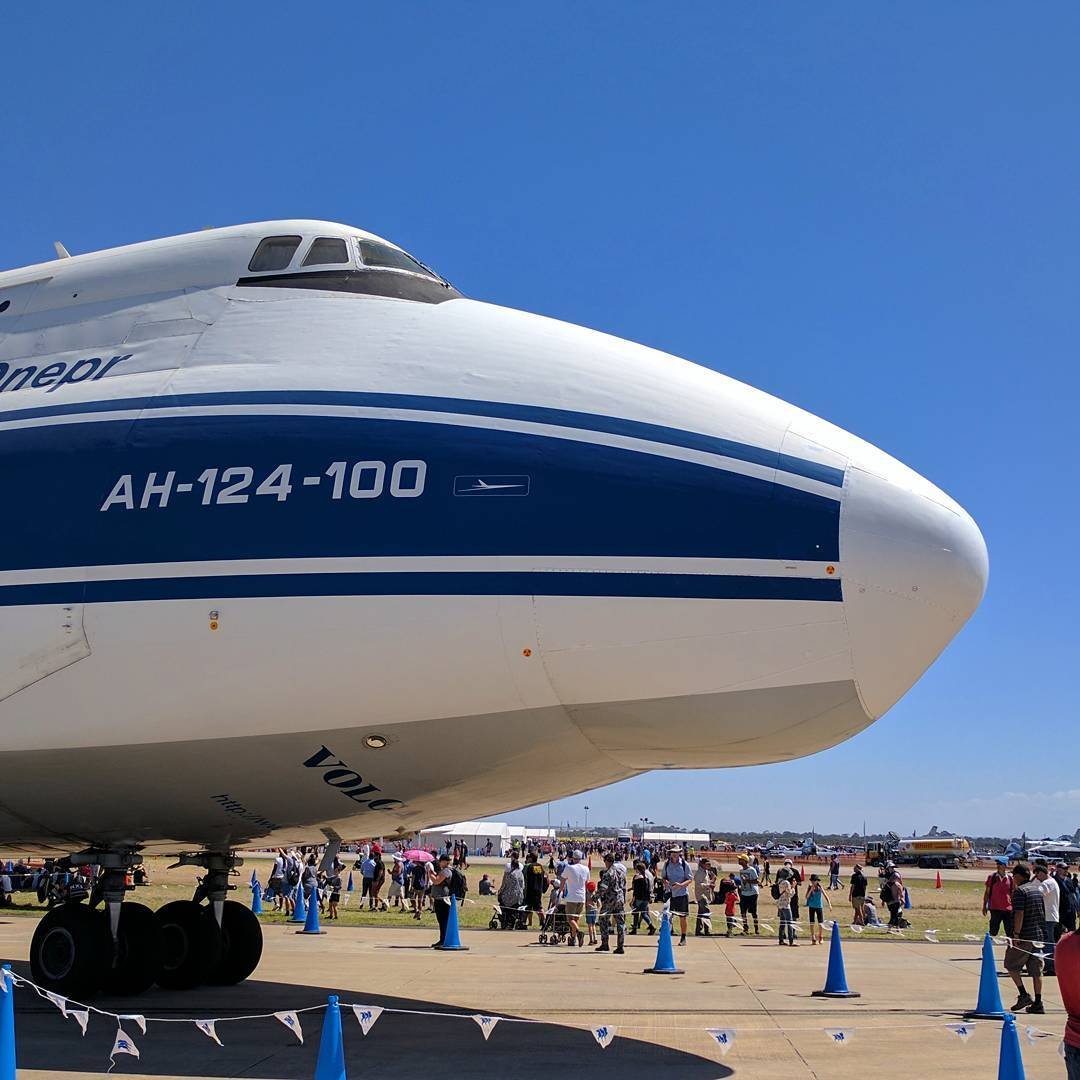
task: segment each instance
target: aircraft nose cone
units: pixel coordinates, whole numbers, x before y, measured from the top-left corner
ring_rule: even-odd
[[[908,690],[973,614],[984,595],[988,577],[988,554],[982,534],[970,516],[943,492],[911,472],[888,478],[858,467],[850,468],[841,521],[841,558],[844,605],[850,638],[855,677],[863,705],[872,718],[878,718]]]

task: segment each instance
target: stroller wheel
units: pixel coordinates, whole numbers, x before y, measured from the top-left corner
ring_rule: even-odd
[[[539,943],[542,945],[546,944],[548,939],[546,933],[541,933],[539,936]]]
[[[496,917],[492,917],[489,923],[489,929],[494,930],[499,929],[499,921]]]

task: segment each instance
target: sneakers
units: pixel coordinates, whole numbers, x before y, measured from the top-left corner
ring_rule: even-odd
[[[1011,1011],[1015,1013],[1026,1009],[1030,1006],[1034,1005],[1034,1000],[1026,992],[1022,992],[1013,1006]]]
[[[648,928],[648,935],[652,936],[657,932],[654,926],[650,925]]]
[[[584,933],[579,931],[577,935],[577,942],[579,947],[584,947]]]
[[[617,946],[613,952],[613,955],[621,955],[625,953],[624,947],[620,945],[621,946]]]
[[[681,946],[685,946],[686,942],[686,935],[681,935],[680,939],[678,944]]]
[[[1026,1012],[1029,1014],[1045,1014],[1045,1008],[1043,1003],[1041,1000],[1037,1000],[1027,1007]]]
[[[594,949],[595,952],[607,952],[611,951],[608,945],[605,944],[601,944]]]

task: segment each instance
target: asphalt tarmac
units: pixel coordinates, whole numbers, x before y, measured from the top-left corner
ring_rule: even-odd
[[[183,993],[153,990],[136,999],[98,999],[98,1008],[165,1019],[213,1019],[319,1006],[333,993],[340,997],[348,1075],[392,1075],[397,1080],[452,1072],[465,1077],[518,1077],[572,1065],[595,1077],[743,1077],[752,1080],[903,1078],[945,1071],[954,1080],[995,1076],[1001,1024],[985,1023],[965,1042],[944,1028],[976,1003],[979,946],[906,941],[844,940],[848,985],[863,996],[845,1000],[814,998],[810,992],[824,985],[829,947],[780,948],[772,937],[693,938],[674,952],[685,976],[643,975],[656,956],[656,938],[630,937],[625,956],[537,944],[534,932],[463,931],[467,952],[435,953],[430,929],[331,928],[321,937],[303,937],[282,926],[265,926],[265,953],[256,978],[232,988],[209,987]],[[304,1045],[274,1017],[218,1023],[219,1047],[191,1023],[150,1022],[146,1036],[132,1020],[123,1024],[142,1057],[119,1056],[112,1075],[287,1078],[313,1076],[323,1013],[301,1013]],[[106,1071],[117,1022],[92,1014],[87,1034],[24,986],[15,992],[19,1077],[100,1075]],[[1028,1080],[1064,1076],[1057,1048],[1065,1018],[1053,978],[1045,984],[1047,1016],[1019,1019]],[[0,952],[24,976],[34,919],[0,919]],[[365,1037],[348,1004],[454,1015],[421,1016],[384,1013]],[[538,1023],[499,1023],[486,1042],[472,1013],[531,1019]],[[723,1059],[705,1028],[735,1028],[735,1047]],[[597,1045],[589,1027],[613,1025],[618,1034],[606,1050]],[[1022,1029],[1035,1021],[1052,1035],[1029,1046]],[[838,1047],[824,1029],[846,1028],[850,1042]],[[1012,983],[1000,980],[1005,1007],[1013,1000]]]

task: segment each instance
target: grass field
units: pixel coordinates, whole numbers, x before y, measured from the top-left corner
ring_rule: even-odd
[[[938,930],[938,941],[963,940],[965,934],[983,935],[987,924],[981,913],[982,882],[946,878],[942,890],[935,889],[933,880],[908,878],[907,882],[913,908],[905,913],[912,927],[903,936],[922,940],[927,929]],[[190,898],[195,882],[192,868],[168,869],[168,858],[148,858],[146,865],[152,882],[129,893],[129,898],[155,909],[172,900]],[[339,909],[341,925],[383,927],[425,927],[435,933],[435,917],[426,911],[419,922],[401,911],[374,912],[360,911],[359,872],[354,874],[356,890]],[[492,861],[472,865],[468,871],[469,899],[460,912],[460,922],[463,928],[487,927],[495,898],[478,897],[477,884],[485,871],[498,883],[503,863]],[[269,875],[270,858],[248,857],[235,880],[234,899],[249,905],[251,896],[248,884],[253,867],[264,886]],[[15,893],[15,906],[3,909],[3,915],[38,916],[45,910],[31,893]],[[832,912],[826,911],[826,918],[835,917],[845,929],[851,922],[851,912],[846,889],[829,894],[834,904]],[[777,916],[766,887],[758,900],[761,920],[775,926]],[[268,924],[285,923],[285,917],[266,910],[261,919]],[[866,930],[863,937],[883,938],[888,936],[879,931]],[[879,913],[887,921],[887,909],[879,904]],[[870,890],[876,889],[876,878],[870,874]],[[714,909],[715,927],[722,926],[722,914],[718,920]],[[593,879],[599,878],[599,868],[593,868]]]

